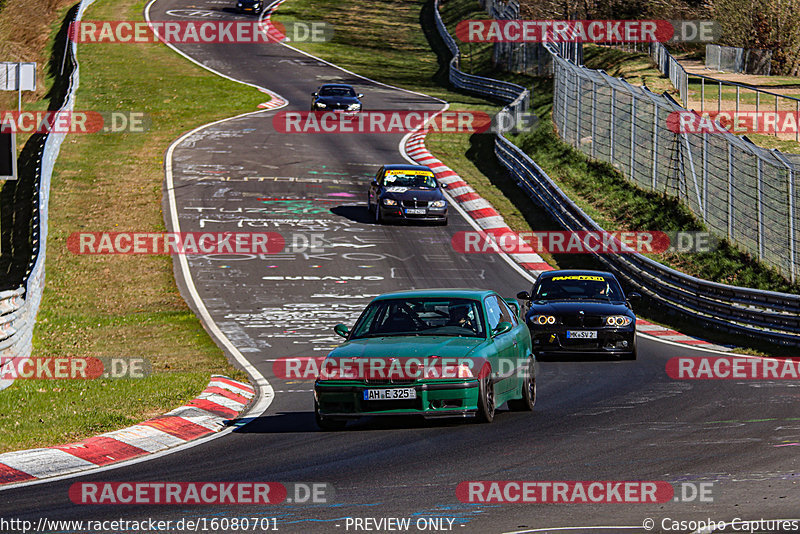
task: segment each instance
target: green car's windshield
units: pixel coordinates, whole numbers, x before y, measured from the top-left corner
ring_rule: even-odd
[[[591,275],[561,275],[542,279],[534,288],[533,300],[597,300],[620,301],[624,300],[623,293],[616,280],[607,276]]]
[[[446,336],[485,337],[480,302],[467,299],[455,298],[420,298],[418,299],[401,299],[381,300],[370,304],[358,320],[349,339],[390,336]]]

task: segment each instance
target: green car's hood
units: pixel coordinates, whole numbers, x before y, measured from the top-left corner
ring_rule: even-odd
[[[476,348],[487,342],[487,339],[449,336],[391,336],[356,339],[345,343],[328,354],[328,358],[423,358],[434,356],[458,359],[472,356]]]

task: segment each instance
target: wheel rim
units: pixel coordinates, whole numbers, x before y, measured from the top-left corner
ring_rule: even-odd
[[[535,380],[534,367],[532,361],[528,371],[529,375],[527,378],[528,395],[531,405],[535,401],[536,393],[536,384]]]
[[[494,393],[489,379],[487,376],[486,380],[485,391],[485,401],[487,413],[490,418],[493,417],[495,409],[494,402]]]

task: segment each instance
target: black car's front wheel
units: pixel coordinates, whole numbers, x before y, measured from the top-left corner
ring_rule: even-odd
[[[536,383],[534,359],[531,357],[528,361],[528,365],[526,369],[522,387],[522,397],[518,399],[509,400],[507,404],[510,409],[516,411],[533,411],[536,399]]]
[[[495,413],[495,408],[494,389],[491,380],[491,373],[486,373],[479,383],[479,392],[477,418],[480,423],[490,423],[493,421]]]

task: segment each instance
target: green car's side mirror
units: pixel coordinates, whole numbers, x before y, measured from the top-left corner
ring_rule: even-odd
[[[346,325],[342,324],[337,324],[334,328],[335,333],[340,336],[346,339],[349,334],[349,330]]]
[[[507,332],[511,330],[513,326],[510,322],[504,321],[500,323],[496,327],[493,332],[493,337]]]

